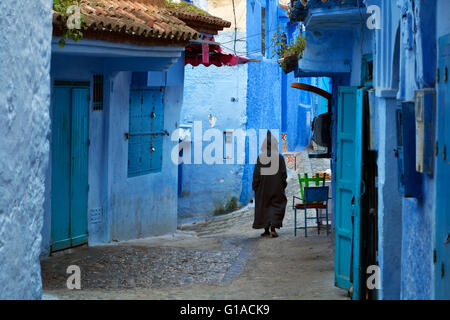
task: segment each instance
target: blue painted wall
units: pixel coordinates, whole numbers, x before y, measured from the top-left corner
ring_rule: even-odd
[[[434,275],[433,268],[435,194],[436,176],[423,175],[423,199],[403,199],[403,211],[402,256],[401,299],[434,299],[433,284],[433,279],[441,275]],[[402,49],[407,52],[401,61],[401,70],[405,72],[400,74],[400,92],[396,98],[406,101],[411,101],[415,89],[434,87],[436,78],[437,42],[440,37],[450,33],[450,22],[448,18],[450,11],[450,3],[446,1],[425,1],[416,1],[414,10],[411,4],[406,1],[402,2],[402,12],[406,12],[408,17],[418,22],[417,32],[413,32],[410,25],[403,19],[401,20],[402,32],[404,38],[414,37],[415,41],[412,46],[406,47],[402,42]]]
[[[363,37],[355,33],[351,65],[350,85],[357,85],[361,76],[360,65],[360,44],[363,40],[362,49],[364,54],[370,52],[374,47],[374,86],[376,90],[376,113],[377,125],[376,136],[378,148],[378,223],[379,247],[378,258],[381,269],[381,287],[379,299],[428,299],[432,297],[432,245],[434,201],[434,181],[432,177],[424,177],[424,197],[420,199],[406,199],[401,197],[398,191],[397,176],[397,160],[393,151],[396,147],[395,109],[399,101],[413,101],[415,89],[433,86],[435,66],[435,30],[436,20],[433,16],[435,12],[434,2],[427,2],[427,12],[422,11],[425,7],[422,1],[415,1],[413,10],[411,1],[403,1],[396,3],[389,1],[365,1],[366,5],[375,4],[381,6],[383,28],[375,33],[375,38],[366,27]],[[417,32],[413,32],[413,19],[417,19]],[[423,42],[423,48],[418,47],[419,40]],[[420,61],[429,61],[423,65]],[[416,12],[416,17],[411,13]]]
[[[194,67],[188,64],[185,68],[185,78],[184,101],[180,119],[180,124],[193,125],[194,121],[201,121],[203,132],[211,127],[209,120],[210,115],[217,119],[214,128],[223,132],[229,130],[245,129],[247,121],[246,108],[248,65],[231,66],[220,67],[212,66],[206,67],[202,65]],[[241,183],[243,172],[243,165],[235,164],[226,164],[211,165],[205,164],[183,164],[181,180],[181,192],[178,204],[178,214],[180,222],[195,218],[203,218],[212,215],[215,210],[225,206],[233,197],[240,198],[241,190]],[[225,43],[234,38],[234,33],[224,32],[215,37],[216,41]],[[237,42],[237,51],[241,52],[245,50],[245,42]],[[246,34],[239,33],[236,38],[243,38]],[[205,141],[203,145],[203,149],[212,142]],[[233,44],[224,44],[229,48]]]
[[[448,14],[450,10],[448,2],[442,1],[401,1],[394,3],[387,1],[367,1],[369,4],[382,5],[382,19],[386,27],[377,32],[375,63],[375,81],[379,127],[377,135],[379,148],[378,152],[379,182],[379,257],[382,274],[382,287],[380,299],[433,299],[433,247],[435,196],[435,177],[423,175],[423,197],[419,199],[399,197],[398,191],[396,158],[392,154],[392,149],[396,147],[395,120],[395,109],[398,103],[404,101],[414,101],[414,91],[421,88],[434,87],[436,64],[436,38],[449,31]]]
[[[265,42],[266,46],[265,51],[265,56],[262,55],[262,48],[261,37],[255,36],[246,38],[248,57],[262,60],[259,62],[249,64],[247,87],[247,128],[256,130],[263,129],[278,129],[281,133],[282,125],[282,74],[283,72],[272,55],[273,48],[270,48],[270,41],[279,26],[279,22],[277,4],[273,1],[256,0],[254,1],[247,1],[247,34],[252,35],[261,35],[261,7],[265,7],[266,16],[265,21],[266,27]],[[248,200],[253,197],[253,192],[251,188],[254,165],[247,164],[245,170],[246,174],[243,178],[242,187]],[[285,110],[289,111],[289,102]],[[283,30],[283,26],[279,27]],[[281,142],[280,136],[278,139]]]
[[[423,175],[424,180],[423,185],[424,199],[403,199],[402,231],[402,248],[401,299],[432,299],[432,278],[433,240],[434,186],[435,182],[433,177]],[[403,101],[414,101],[414,91],[418,89],[433,86],[435,82],[436,58],[436,1],[414,1],[415,9],[411,3],[404,0],[401,6],[401,12],[407,15],[400,20],[402,39],[400,52],[405,53],[400,55],[400,89],[396,99]],[[417,20],[417,33],[409,21]],[[422,48],[419,44],[418,39],[424,41]],[[422,59],[427,61],[425,65],[421,63]]]
[[[131,84],[131,73],[122,72],[113,78],[114,87],[111,93],[110,101],[111,103],[109,141],[110,174],[109,179],[110,192],[109,213],[111,221],[111,240],[124,240],[165,234],[176,230],[177,220],[177,187],[178,173],[177,166],[172,162],[171,155],[172,149],[175,145],[168,136],[164,137],[163,147],[162,168],[161,172],[149,174],[131,178],[127,178],[128,144],[124,137],[124,132],[128,132],[129,110],[128,106],[129,96],[129,88]],[[176,129],[182,104],[183,92],[183,68],[184,62],[181,58],[167,73],[167,83],[165,87],[164,108],[164,128],[171,133]],[[160,83],[161,87],[166,83]]]
[[[27,0],[6,1],[1,0],[0,5],[0,27],[3,32],[0,44],[0,128],[1,137],[0,142],[0,299],[41,299],[42,289],[39,258],[41,243],[40,231],[43,224],[43,213],[45,171],[49,161],[49,148],[48,135],[50,130],[49,105],[50,88],[49,83],[52,22],[51,0],[25,1]]]

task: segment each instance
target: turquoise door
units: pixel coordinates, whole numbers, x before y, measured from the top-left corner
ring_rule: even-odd
[[[88,123],[89,101],[89,86],[54,86],[52,117],[52,155],[51,162],[52,180],[51,199],[52,203],[51,224],[51,250],[55,251],[82,244],[87,242],[87,208],[88,186]]]
[[[360,299],[360,209],[361,187],[362,145],[363,95],[364,91],[355,87],[339,87],[339,94],[337,121],[336,182],[335,237],[335,285],[344,289],[350,289],[353,285],[353,299]]]
[[[437,145],[436,168],[437,166],[436,179],[436,204],[435,243],[436,257],[434,263],[435,287],[435,299],[450,299],[450,80],[448,75],[450,66],[450,34],[441,38],[439,42],[439,67],[438,98],[437,104],[438,108],[438,122]]]

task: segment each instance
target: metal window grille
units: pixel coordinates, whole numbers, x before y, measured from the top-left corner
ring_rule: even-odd
[[[103,110],[103,105],[104,101],[103,94],[104,80],[104,76],[100,74],[101,75],[94,75],[93,97],[93,110]]]

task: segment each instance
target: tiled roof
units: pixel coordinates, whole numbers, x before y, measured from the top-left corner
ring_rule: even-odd
[[[86,23],[86,30],[83,31],[83,36],[87,38],[117,42],[128,42],[143,45],[177,45],[185,46],[190,40],[197,39],[202,31],[194,29],[181,19],[182,14],[170,8],[166,7],[164,0],[81,0],[81,11]],[[222,23],[222,19],[207,15],[193,12],[189,15],[185,14],[186,20],[192,19],[212,24],[217,23]],[[54,34],[57,36],[61,35],[61,15],[54,11],[53,16]]]

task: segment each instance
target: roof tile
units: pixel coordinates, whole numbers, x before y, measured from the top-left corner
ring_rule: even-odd
[[[224,28],[229,27],[231,23],[202,11],[192,5],[185,3],[178,5],[166,5],[165,0],[80,0],[82,14],[86,22],[86,29],[84,33],[86,37],[97,39],[106,39],[110,41],[127,41],[144,45],[166,44],[171,45],[187,45],[188,41],[199,38],[201,32],[215,34]],[[57,12],[53,12],[54,35],[61,35],[61,17]]]
[[[118,0],[114,1],[106,0],[81,0],[81,11],[86,23],[86,35],[99,39],[106,36],[110,40],[138,42],[144,45],[151,42],[153,45],[156,39],[159,44],[180,45],[184,45],[190,40],[197,39],[201,34],[176,17],[164,7],[159,7],[155,5],[160,3],[156,0],[151,1],[139,0]],[[54,18],[53,23],[55,27],[54,31],[58,36],[61,29],[61,18],[59,13],[53,12]]]

